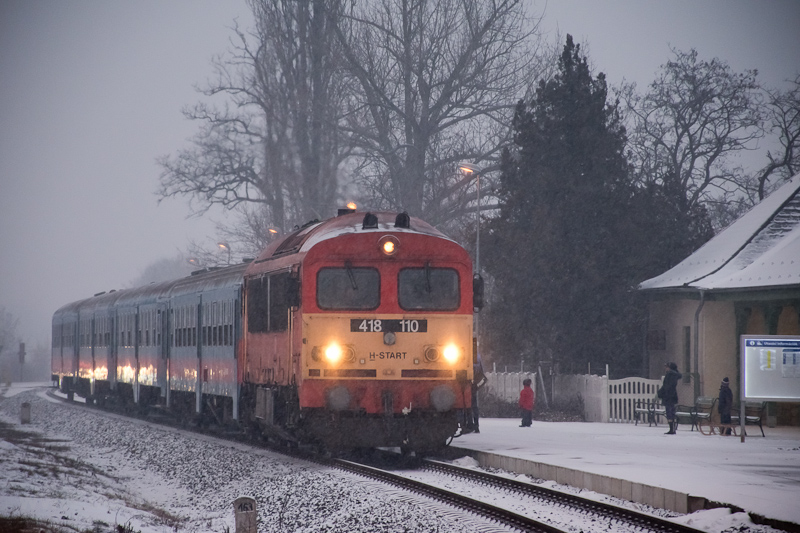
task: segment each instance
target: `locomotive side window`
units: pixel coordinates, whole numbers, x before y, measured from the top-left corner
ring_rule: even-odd
[[[380,302],[380,276],[378,270],[373,268],[356,268],[347,266],[343,268],[322,268],[317,275],[317,303],[320,308],[331,310],[359,310],[376,309]]]
[[[400,271],[398,283],[398,297],[400,307],[406,310],[454,310],[458,308],[460,303],[459,277],[456,270],[448,268],[433,268],[427,266],[423,268],[405,268]]]
[[[263,277],[249,281],[247,289],[247,301],[248,331],[251,333],[259,333],[267,331],[268,321],[268,290],[269,286],[267,277]]]
[[[288,328],[288,311],[292,304],[292,291],[295,286],[290,272],[284,272],[253,280],[248,283],[247,296],[248,332],[253,333],[275,332],[284,331]],[[225,342],[232,344],[232,324],[229,329],[228,340],[224,340],[222,327],[219,331],[220,343]],[[229,319],[228,324],[233,321]]]
[[[290,271],[270,276],[269,281],[270,287],[269,310],[269,331],[286,331],[288,327],[288,312],[290,305],[290,290],[292,286]]]

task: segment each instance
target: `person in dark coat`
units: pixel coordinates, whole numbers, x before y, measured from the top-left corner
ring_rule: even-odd
[[[731,424],[732,392],[729,385],[729,377],[724,377],[720,386],[718,400],[718,410],[720,417],[720,424]],[[724,435],[731,435],[731,429],[729,426],[725,431]]]
[[[531,386],[533,380],[526,378],[523,382],[523,388],[520,394],[518,404],[522,411],[522,419],[520,427],[531,427],[532,423],[532,413],[535,403],[535,394]]]
[[[678,402],[677,386],[678,382],[682,375],[677,369],[677,365],[673,362],[665,364],[666,371],[661,389],[659,391],[659,395],[665,408],[666,414],[669,425],[669,430],[666,434],[676,435],[677,424],[676,415],[676,406]]]
[[[480,388],[484,386],[487,381],[487,379],[483,370],[480,354],[477,354],[473,365],[474,377],[471,386],[471,396],[472,400],[471,409],[471,414],[467,418],[471,420],[471,424],[466,424],[471,428],[474,433],[480,433],[479,426],[479,414],[478,393]]]

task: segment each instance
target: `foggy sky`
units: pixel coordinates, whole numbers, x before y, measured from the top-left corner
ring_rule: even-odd
[[[0,305],[20,319],[19,333],[28,344],[49,343],[51,314],[61,305],[99,292],[126,286],[150,264],[184,250],[189,240],[213,243],[213,224],[208,217],[186,219],[190,209],[183,198],[156,203],[159,169],[154,158],[184,148],[197,127],[182,117],[181,108],[200,100],[193,87],[213,75],[210,58],[226,51],[234,18],[248,28],[251,19],[244,0],[138,0],[134,2],[0,0]],[[610,84],[635,80],[642,92],[663,63],[671,58],[669,45],[685,50],[695,47],[703,59],[722,58],[736,71],[758,68],[760,80],[775,86],[800,70],[800,1],[664,1],[528,0],[532,12],[546,11],[543,28],[572,34],[577,42],[586,43],[591,64],[607,75]]]

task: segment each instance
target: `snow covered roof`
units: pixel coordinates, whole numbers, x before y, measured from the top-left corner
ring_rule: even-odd
[[[664,273],[641,283],[639,288],[643,290],[685,288],[711,290],[729,290],[753,288],[771,288],[789,286],[800,286],[800,173],[680,263]]]

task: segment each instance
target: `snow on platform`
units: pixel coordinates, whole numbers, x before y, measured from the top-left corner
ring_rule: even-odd
[[[651,427],[646,424],[588,423],[574,422],[533,422],[532,428],[520,428],[518,419],[481,419],[481,433],[464,435],[454,440],[451,446],[582,471],[698,497],[725,504],[733,505],[768,518],[800,524],[800,507],[796,504],[800,491],[800,427],[763,428],[767,437],[761,437],[759,429],[748,427],[748,434],[743,443],[738,436],[705,435],[682,424],[676,435],[666,435],[667,427],[663,424]],[[598,487],[588,487],[599,492]]]

